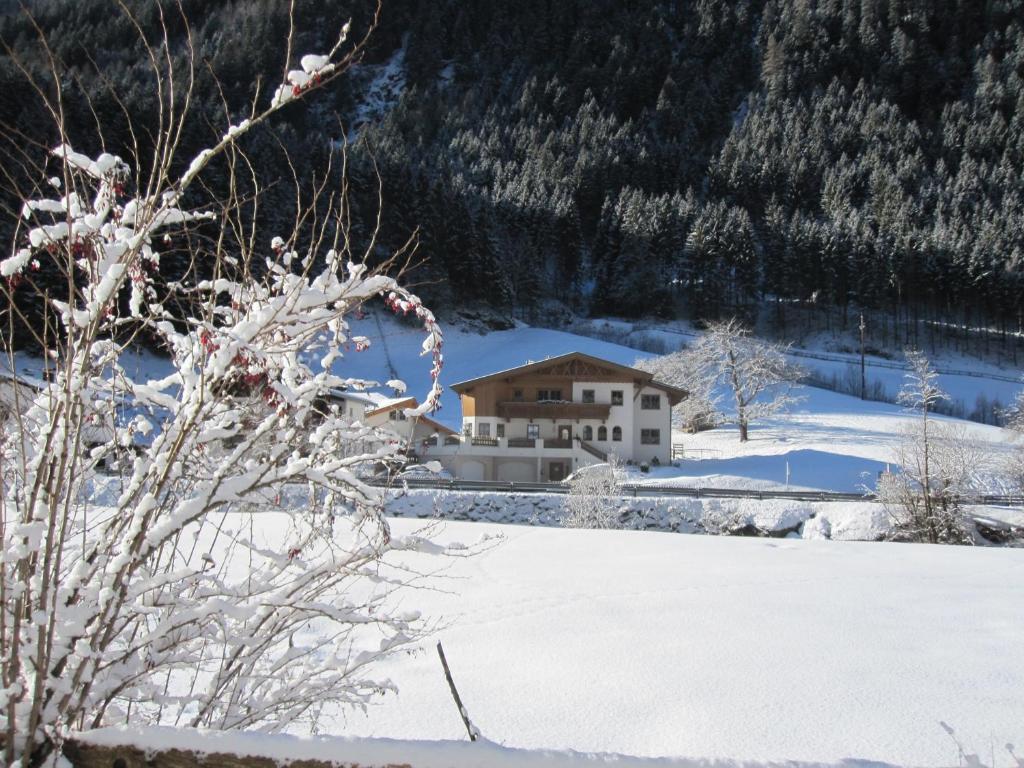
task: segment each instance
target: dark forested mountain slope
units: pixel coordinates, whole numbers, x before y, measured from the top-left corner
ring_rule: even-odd
[[[1017,327],[1020,323],[1024,237],[1024,4],[1017,0],[722,0],[627,2],[608,0],[385,0],[383,21],[363,67],[308,112],[296,109],[272,136],[252,139],[269,159],[280,139],[306,168],[320,167],[341,131],[335,120],[372,116],[350,153],[358,216],[365,232],[375,203],[373,157],[384,182],[385,244],[398,245],[419,227],[422,291],[436,304],[482,301],[527,317],[553,298],[582,311],[689,316],[752,315],[764,305],[863,307]],[[256,74],[280,72],[287,7],[283,0],[185,2],[201,51],[224,83],[234,110],[254,91]],[[107,1],[50,0],[32,5],[61,55],[73,70],[94,57],[143,115],[148,99],[129,28]],[[365,2],[334,4],[299,3],[300,51],[320,48],[351,12],[364,25],[371,7]],[[0,117],[10,125],[32,120],[16,71],[0,63]],[[1,36],[19,51],[32,53],[34,41],[22,17],[11,13],[0,24]],[[212,81],[201,86],[199,101],[215,122],[222,109]],[[397,88],[370,89],[389,67]],[[191,142],[197,146],[210,128],[200,120]],[[366,112],[367,91],[375,93],[376,109]],[[111,131],[124,130],[111,108]]]

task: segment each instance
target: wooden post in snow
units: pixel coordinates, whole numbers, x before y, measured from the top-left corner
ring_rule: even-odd
[[[437,649],[444,671],[450,690],[471,741],[476,741],[480,734],[470,720],[454,683],[440,640],[437,644]]]

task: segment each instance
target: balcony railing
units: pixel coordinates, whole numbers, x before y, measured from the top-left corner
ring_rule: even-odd
[[[421,444],[426,448],[442,444],[446,446],[469,446],[508,449],[572,449],[574,444],[572,439],[558,438],[529,438],[517,437],[501,438],[481,436],[445,436],[442,440],[433,437],[424,439]]]
[[[502,418],[549,419],[594,419],[607,420],[610,414],[611,405],[606,403],[583,403],[567,401],[542,401],[538,402],[518,401],[504,401],[497,404],[497,415]]]

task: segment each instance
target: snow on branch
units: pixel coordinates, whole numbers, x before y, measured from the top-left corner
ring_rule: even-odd
[[[239,201],[231,198],[186,206],[184,192],[213,159],[282,106],[278,103],[228,128],[218,143],[196,154],[176,177],[159,160],[174,150],[181,124],[165,126],[154,147],[155,180],[142,190],[131,185],[145,175],[110,153],[90,157],[63,143],[51,153],[66,191],[59,197],[32,195],[21,204],[22,228],[0,270],[8,291],[37,291],[58,320],[56,338],[42,334],[50,375],[0,422],[0,476],[3,482],[3,546],[0,564],[1,727],[7,764],[52,764],[69,730],[126,722],[278,731],[315,718],[325,706],[362,706],[394,686],[372,674],[375,661],[417,639],[428,625],[414,613],[397,610],[395,594],[417,575],[388,564],[392,549],[438,551],[415,538],[395,542],[381,511],[382,491],[366,479],[377,467],[401,460],[402,446],[390,432],[355,421],[335,399],[367,383],[344,375],[345,357],[365,345],[351,334],[347,318],[374,300],[417,318],[423,329],[427,391],[417,412],[433,411],[440,403],[443,335],[434,315],[385,268],[372,269],[346,249],[325,248],[302,259],[285,258],[286,246],[303,233],[285,233],[253,252],[233,252],[227,245],[200,253],[210,277],[160,275],[163,244],[188,249],[199,226],[218,239]],[[290,72],[291,101],[345,71],[353,52],[339,56],[347,28],[328,54],[301,56],[301,76]],[[125,360],[138,332],[168,352],[170,370],[132,372]],[[66,291],[39,288],[31,274],[42,260],[64,272]],[[339,203],[337,227],[348,226]]]

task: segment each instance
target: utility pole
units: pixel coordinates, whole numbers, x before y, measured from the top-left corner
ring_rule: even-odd
[[[865,336],[866,326],[863,312],[861,312],[859,324],[860,338],[860,356],[861,376],[860,399],[866,401],[866,384],[865,361]]]

